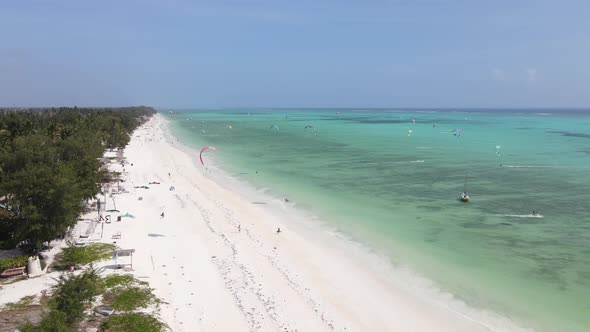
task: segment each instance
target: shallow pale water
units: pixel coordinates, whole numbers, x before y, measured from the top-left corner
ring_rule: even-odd
[[[475,307],[490,309],[540,331],[587,331],[590,324],[590,129],[590,113],[565,111],[483,111],[289,110],[189,110],[166,113],[175,134],[184,143],[197,149],[204,145],[214,145],[220,152],[205,155],[231,174],[251,183],[270,188],[275,195],[285,197],[336,226],[343,232],[391,257],[392,261],[406,264]],[[459,193],[466,188],[473,201],[464,204],[458,201]]]

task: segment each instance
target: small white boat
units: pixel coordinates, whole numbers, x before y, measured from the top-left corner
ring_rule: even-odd
[[[460,196],[460,200],[463,202],[469,202],[470,198],[468,194],[466,192],[462,192]]]
[[[100,306],[95,309],[95,311],[98,313],[104,316],[108,316],[114,313],[115,309],[114,309],[110,307],[104,306]]]
[[[463,192],[461,192],[459,200],[462,202],[469,202],[470,200],[470,198],[468,194],[467,193],[466,186],[467,188],[467,172],[466,170],[465,176]]]

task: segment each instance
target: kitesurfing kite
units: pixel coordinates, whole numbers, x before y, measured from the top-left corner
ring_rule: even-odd
[[[214,151],[216,151],[218,150],[214,147],[210,146],[206,146],[202,148],[200,152],[200,161],[203,166],[205,166],[202,158],[203,154],[204,151],[205,153],[205,151],[210,149]]]
[[[280,131],[279,127],[275,125],[271,125],[269,129],[272,129],[270,130],[275,129],[276,131]]]

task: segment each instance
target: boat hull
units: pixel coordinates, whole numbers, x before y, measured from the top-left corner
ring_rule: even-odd
[[[459,198],[460,201],[465,202],[469,202],[470,198],[468,194],[462,193]]]

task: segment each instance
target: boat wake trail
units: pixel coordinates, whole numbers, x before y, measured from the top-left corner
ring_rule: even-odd
[[[501,167],[512,168],[564,168],[569,166],[552,166],[534,165],[501,165]]]
[[[524,215],[508,214],[495,214],[494,216],[504,217],[517,218],[544,218],[544,216],[539,214],[528,214]]]
[[[403,161],[393,162],[396,163],[424,163],[424,160],[415,160],[411,161]]]

